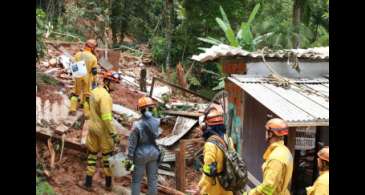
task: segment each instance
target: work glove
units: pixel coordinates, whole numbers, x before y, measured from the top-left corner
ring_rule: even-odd
[[[133,171],[134,170],[134,166],[133,161],[126,159],[128,160],[124,160],[123,162],[126,170],[129,171]]]
[[[118,134],[114,133],[115,134],[111,134],[111,136],[113,140],[114,145],[119,145],[120,141],[120,138]]]

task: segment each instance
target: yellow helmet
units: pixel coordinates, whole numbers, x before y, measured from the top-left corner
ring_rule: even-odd
[[[270,130],[271,131],[278,136],[283,136],[288,134],[288,130],[289,128],[285,121],[279,118],[273,118],[268,121],[265,126],[266,128],[266,130]]]

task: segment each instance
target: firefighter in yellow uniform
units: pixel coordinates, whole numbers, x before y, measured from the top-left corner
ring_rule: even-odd
[[[74,62],[84,61],[86,65],[87,71],[87,75],[81,78],[75,78],[75,85],[73,90],[71,94],[71,99],[70,114],[75,114],[78,107],[79,100],[83,106],[84,114],[87,119],[89,116],[89,100],[90,92],[92,88],[96,87],[95,78],[96,73],[97,75],[97,59],[95,55],[95,50],[97,46],[96,40],[91,39],[86,42],[84,47],[84,51],[78,52],[73,58]]]
[[[199,193],[203,195],[231,195],[234,193],[231,191],[226,191],[221,185],[218,180],[216,176],[223,171],[223,167],[224,153],[215,144],[207,141],[204,145],[204,157],[203,174],[198,184],[199,188]],[[223,139],[229,139],[225,134],[226,131],[224,123],[223,110],[221,106],[214,103],[208,110],[204,122],[202,122],[201,127],[203,131],[203,136],[205,140],[207,140],[214,137],[223,141]],[[233,143],[232,141],[229,143]]]
[[[90,119],[86,121],[89,128],[89,131],[86,140],[86,146],[88,150],[87,166],[85,183],[79,183],[79,186],[89,191],[92,191],[92,178],[96,171],[96,167],[97,155],[100,151],[102,154],[102,163],[104,170],[105,176],[105,186],[106,190],[111,191],[112,187],[112,182],[111,171],[109,167],[108,159],[112,154],[117,143],[119,143],[119,137],[113,124],[112,111],[112,99],[109,93],[110,89],[109,85],[111,81],[109,78],[104,75],[98,77],[97,81],[98,85],[95,89],[92,90],[90,98]]]
[[[307,192],[307,195],[329,195],[329,147],[325,146],[327,147],[322,148],[318,153],[318,157],[317,161],[318,163],[318,167],[320,171],[320,175],[312,186],[306,188]]]
[[[289,183],[291,180],[293,169],[293,158],[291,153],[288,148],[284,144],[283,137],[288,134],[288,127],[284,120],[277,118],[269,120],[266,124],[266,140],[270,146],[266,150],[263,156],[264,161],[265,161],[262,167],[263,173],[263,182],[255,188],[247,192],[242,193],[245,195],[290,195],[288,188]]]

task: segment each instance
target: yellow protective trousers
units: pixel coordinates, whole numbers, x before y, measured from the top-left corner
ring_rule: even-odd
[[[81,105],[82,103],[85,116],[88,117],[90,112],[88,99],[91,89],[91,82],[92,84],[94,77],[91,75],[89,75],[82,78],[79,78],[75,79],[75,85],[73,90],[73,94],[71,98],[70,111],[71,111],[75,112],[79,106],[78,104],[80,100]]]
[[[87,175],[92,176],[94,175],[96,171],[96,167],[97,155],[100,151],[102,154],[102,164],[104,172],[106,176],[111,176],[111,171],[109,167],[109,165],[108,158],[112,156],[113,146],[113,142],[111,136],[107,135],[100,135],[97,131],[90,129],[89,130],[86,140],[86,145],[89,152],[88,158],[87,161]]]
[[[90,119],[86,121],[89,129],[86,139],[86,145],[89,151],[93,154],[101,152],[103,155],[102,159],[104,170],[106,176],[111,176],[111,171],[109,168],[108,158],[110,157],[114,148],[114,142],[112,136],[116,134],[116,131],[112,119],[112,99],[110,95],[104,88],[99,86],[92,91],[90,97]],[[94,156],[90,156],[90,166],[87,167],[87,174],[92,176],[95,172],[95,167],[92,161],[96,158]]]

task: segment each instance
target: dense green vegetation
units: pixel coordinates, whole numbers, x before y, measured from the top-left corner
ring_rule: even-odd
[[[122,45],[134,48],[140,43],[148,44],[153,54],[154,62],[168,72],[172,72],[177,63],[181,62],[187,70],[193,62],[188,58],[202,51],[198,48],[206,48],[221,42],[235,46],[240,46],[247,50],[255,50],[265,47],[273,49],[300,48],[327,46],[329,39],[328,31],[329,15],[328,10],[329,0],[208,0],[204,1],[198,0],[157,0],[153,1],[135,0],[80,0],[68,1],[44,0],[37,2],[37,50],[41,56],[42,40],[45,34],[50,38],[78,41],[91,37],[95,37],[107,47],[112,48]],[[223,76],[215,63],[210,64],[195,64],[188,78],[189,88],[197,90],[204,86],[210,89],[218,85],[219,79]],[[122,42],[125,37],[131,37],[135,39],[133,43]],[[106,34],[112,44],[107,44]],[[219,75],[212,74],[213,71]]]

